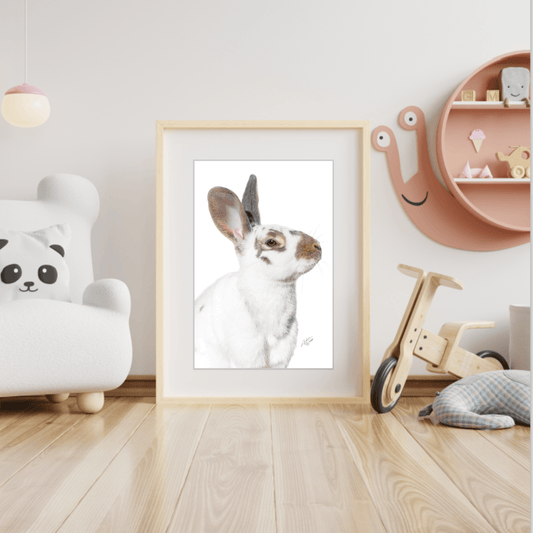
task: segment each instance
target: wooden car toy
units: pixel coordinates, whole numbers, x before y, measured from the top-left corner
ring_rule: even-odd
[[[519,146],[511,146],[511,148],[516,148],[511,154],[507,156],[500,152],[496,154],[500,161],[506,161],[509,165],[510,168],[508,174],[515,179],[530,178],[530,148]],[[526,154],[525,159],[522,154]]]

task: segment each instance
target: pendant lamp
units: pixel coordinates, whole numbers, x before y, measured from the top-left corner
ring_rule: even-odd
[[[12,125],[20,127],[34,127],[43,124],[48,118],[50,114],[50,107],[48,99],[43,91],[36,87],[26,83],[27,75],[27,0],[25,0],[24,49],[24,83],[8,90],[5,94],[2,104],[1,111],[4,118]]]

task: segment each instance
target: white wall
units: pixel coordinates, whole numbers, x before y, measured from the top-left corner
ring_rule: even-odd
[[[25,200],[34,197],[36,184],[45,175],[60,172],[80,174],[96,183],[103,205],[93,236],[96,278],[117,277],[129,284],[133,299],[132,326],[135,352],[132,374],[155,374],[155,120],[160,119],[370,119],[372,128],[384,123],[394,129],[399,140],[405,174],[414,173],[415,138],[397,126],[398,113],[407,105],[419,105],[426,114],[434,167],[436,129],[441,109],[452,91],[474,69],[497,55],[530,47],[529,0],[516,0],[504,8],[500,0],[454,0],[435,2],[424,0],[329,0],[225,0],[90,0],[29,0],[29,81],[47,92],[52,106],[51,118],[42,128],[19,130],[0,120],[0,196]],[[413,283],[395,270],[399,261],[452,275],[466,283],[462,293],[441,287],[426,325],[436,333],[443,322],[471,318],[497,320],[501,327],[479,339],[471,332],[463,344],[471,349],[496,348],[507,354],[508,304],[529,302],[529,245],[506,251],[483,253],[459,251],[438,245],[421,234],[405,215],[391,185],[385,155],[371,149],[372,203],[372,360],[371,369],[374,373],[403,313]],[[23,82],[23,0],[3,0],[0,6],[0,92]],[[424,364],[416,360],[411,373],[424,373]]]

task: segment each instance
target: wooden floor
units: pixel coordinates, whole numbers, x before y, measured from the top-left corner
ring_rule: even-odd
[[[497,431],[462,430],[417,420],[416,413],[430,398],[402,398],[393,412],[377,416],[369,406],[275,405],[155,406],[153,398],[107,398],[105,408],[94,416],[79,413],[73,398],[62,404],[49,404],[45,399],[5,400],[0,401],[0,532],[48,533],[219,532],[363,533],[402,532],[513,533],[530,531],[530,459],[529,426]]]

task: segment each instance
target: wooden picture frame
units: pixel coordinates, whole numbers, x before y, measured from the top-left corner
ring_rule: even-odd
[[[370,274],[370,170],[370,133],[368,121],[157,121],[156,126],[157,151],[156,188],[156,397],[158,403],[370,403]],[[333,263],[334,281],[333,296],[334,363],[332,369],[219,369],[195,370],[192,365],[194,347],[192,282],[194,271],[192,251],[194,247],[193,227],[194,163],[203,160],[214,161],[333,161]]]

